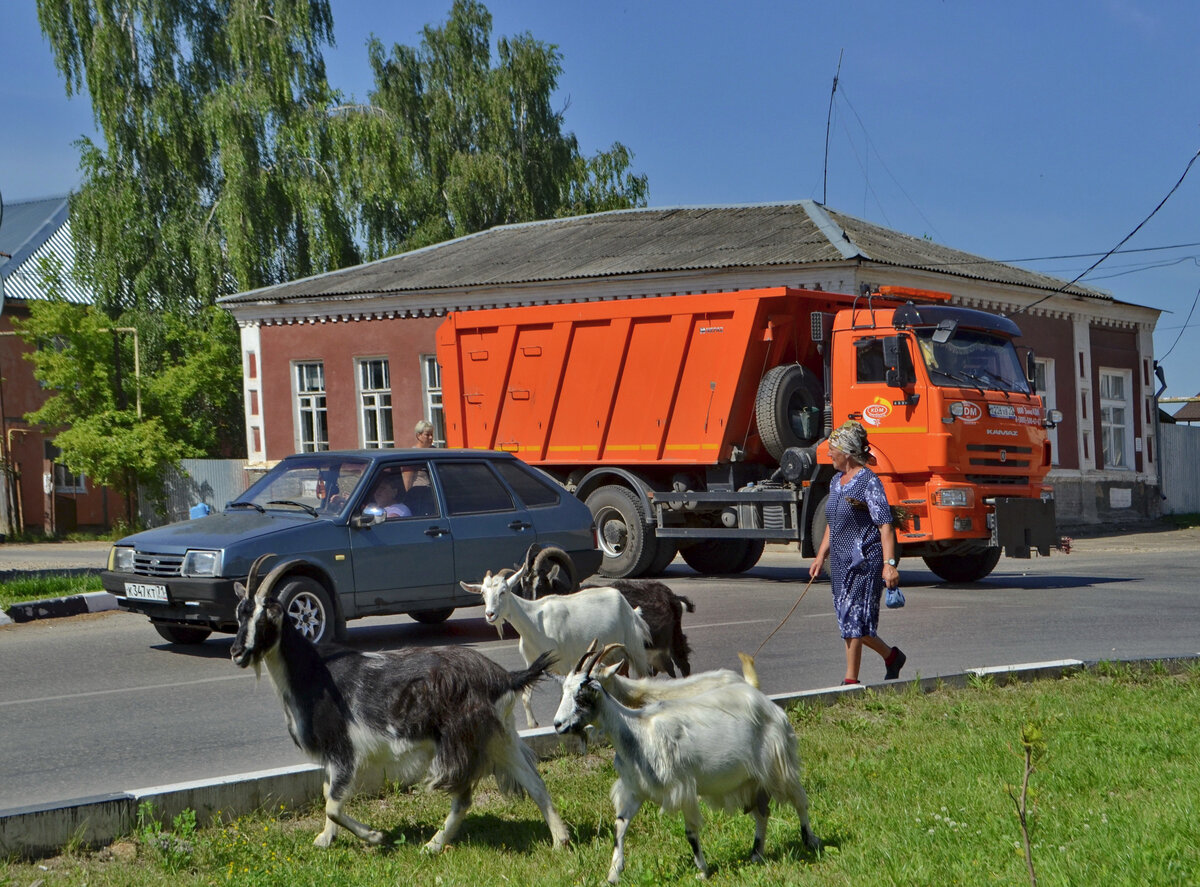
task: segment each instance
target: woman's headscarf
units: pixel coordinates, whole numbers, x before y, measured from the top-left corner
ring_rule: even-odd
[[[833,431],[829,438],[829,445],[844,453],[852,460],[861,465],[874,464],[876,460],[871,453],[866,431],[862,425],[855,421],[849,420]]]

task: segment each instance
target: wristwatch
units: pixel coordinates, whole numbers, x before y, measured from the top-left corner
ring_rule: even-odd
[[[885,561],[886,564],[894,567],[898,565],[898,560],[895,558],[890,558]]]

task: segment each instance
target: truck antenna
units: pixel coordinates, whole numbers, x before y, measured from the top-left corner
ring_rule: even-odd
[[[839,60],[832,86],[829,103],[825,140],[824,164],[823,177],[823,192],[822,205],[827,205],[827,182],[829,147],[829,142],[833,102],[838,83],[844,48],[839,53]]]

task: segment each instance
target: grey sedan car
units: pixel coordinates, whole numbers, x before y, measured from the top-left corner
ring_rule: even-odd
[[[478,582],[486,572],[520,564],[531,543],[550,548],[570,577],[586,578],[598,568],[601,557],[589,508],[546,475],[506,453],[468,450],[390,449],[297,454],[284,459],[221,512],[124,537],[113,546],[102,582],[123,609],[145,614],[163,638],[177,644],[202,643],[211,633],[236,631],[234,581],[245,581],[252,561],[269,552],[279,556],[266,569],[287,558],[300,561],[276,586],[284,607],[302,633],[316,644],[344,636],[346,621],[367,616],[406,613],[423,622],[442,622],[458,607],[480,604],[480,599],[460,589],[459,580]]]

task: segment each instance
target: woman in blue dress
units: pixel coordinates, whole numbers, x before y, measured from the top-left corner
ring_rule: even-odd
[[[868,647],[884,658],[888,680],[897,678],[907,658],[901,650],[882,641],[876,633],[883,587],[893,588],[899,585],[898,563],[892,513],[880,479],[866,466],[873,461],[865,429],[857,422],[847,421],[829,437],[829,451],[836,473],[831,482],[826,507],[827,527],[809,572],[812,579],[817,576],[828,558],[834,605],[845,647],[846,669],[843,684],[858,684],[863,646]]]

